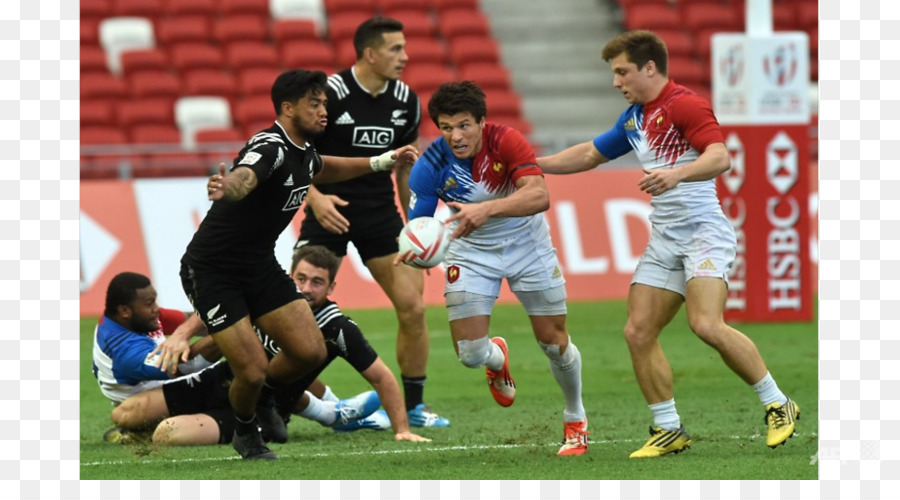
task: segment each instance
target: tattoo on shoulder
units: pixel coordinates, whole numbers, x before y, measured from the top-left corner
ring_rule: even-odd
[[[232,172],[234,182],[228,182],[225,187],[225,198],[232,200],[238,200],[242,199],[250,193],[257,185],[257,178],[254,172],[248,168],[237,168]]]

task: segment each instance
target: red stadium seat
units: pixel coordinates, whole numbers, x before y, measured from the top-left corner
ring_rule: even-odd
[[[450,57],[453,63],[459,66],[476,62],[494,63],[497,64],[500,62],[500,50],[497,42],[493,38],[485,37],[459,37],[453,41],[450,47]]]
[[[162,0],[116,0],[114,3],[113,15],[123,17],[143,17],[155,21],[163,10],[162,5]]]
[[[181,133],[174,125],[170,125],[149,124],[147,125],[137,125],[131,128],[130,133],[132,143],[137,144],[174,144],[180,147],[181,139]]]
[[[101,19],[113,15],[113,8],[111,0],[80,0],[80,18],[82,23],[89,21],[95,23]]]
[[[170,50],[170,57],[173,67],[181,72],[204,68],[219,69],[224,66],[224,56],[221,50],[215,46],[211,45],[195,43],[186,43],[172,46]]]
[[[402,10],[390,13],[387,17],[395,19],[403,24],[403,30],[405,38],[416,37],[434,37],[437,33],[437,25],[432,15],[426,11],[420,10]]]
[[[268,35],[268,28],[266,18],[253,15],[233,15],[235,16],[224,17],[216,21],[213,26],[213,38],[220,43],[225,44],[237,41],[265,41]]]
[[[441,132],[426,113],[422,117],[420,124],[418,133],[419,135],[420,148],[424,151],[425,146],[437,138],[441,137]]]
[[[356,13],[365,15],[367,18],[373,15],[376,7],[375,0],[324,0],[324,5],[326,13],[330,16],[337,15],[341,15],[347,13]]]
[[[340,11],[329,15],[328,28],[328,37],[336,44],[346,40],[351,40],[360,24],[371,17],[371,13],[367,13],[356,11]]]
[[[402,80],[410,86],[417,94],[422,93],[432,93],[441,84],[445,82],[456,80],[456,73],[450,66],[434,64],[421,64],[411,65],[404,69]]]
[[[407,44],[405,49],[409,58],[409,64],[413,65],[429,63],[438,64],[445,64],[449,63],[448,51],[444,44],[438,40],[432,37],[406,37]]]
[[[270,119],[264,119],[251,122],[244,126],[243,126],[242,130],[244,133],[245,139],[248,139],[256,134],[261,131],[269,128],[273,125],[275,118],[274,111]],[[229,164],[230,160],[225,162]],[[271,101],[270,104],[271,107]]]
[[[233,143],[242,142],[246,139],[238,129],[234,128],[216,128],[212,129],[197,130],[195,139],[198,144]]]
[[[480,12],[480,6],[478,0],[434,0],[434,7],[440,16],[445,10],[457,9],[462,10],[476,11]]]
[[[452,42],[455,38],[464,36],[485,37],[490,37],[490,28],[489,23],[485,15],[478,11],[473,12],[454,10],[448,10],[441,13],[438,22],[439,29],[445,38]]]
[[[128,86],[132,97],[137,99],[156,98],[164,98],[172,100],[178,97],[182,92],[182,87],[181,82],[177,76],[167,72],[155,71],[147,71],[145,72],[137,72],[130,76],[128,80]]]
[[[346,68],[354,64],[357,60],[356,53],[352,40],[347,39],[337,44],[336,43],[335,58],[338,68]]]
[[[273,20],[272,31],[274,42],[280,47],[288,42],[297,41],[320,41],[318,34],[316,24],[312,19],[285,19],[283,20]]]
[[[332,71],[335,65],[335,53],[331,46],[321,41],[300,41],[288,42],[282,46],[280,60],[285,67],[290,68],[319,69],[329,68],[328,72]]]
[[[481,63],[474,63],[462,66],[459,76],[461,80],[470,80],[474,81],[484,90],[492,89],[503,90],[508,90],[512,89],[511,77],[507,69],[503,66],[499,64]]]
[[[708,29],[707,30],[703,30],[694,33],[695,47],[696,54],[703,60],[707,61],[710,60],[711,54],[711,39],[714,34],[720,32],[715,29]]]
[[[739,10],[723,5],[706,3],[688,3],[682,9],[682,22],[685,27],[694,32],[707,29],[716,29],[722,32],[738,32],[744,30],[742,14]]]
[[[680,30],[656,30],[655,32],[666,44],[669,56],[689,57],[694,55],[694,41],[689,33],[679,29]]]
[[[265,18],[270,18],[269,5],[269,0],[219,0],[219,4],[220,12],[226,16],[247,14]]]
[[[277,117],[270,96],[260,96],[258,97],[252,97],[240,100],[236,103],[232,111],[233,121],[240,126],[244,126],[266,122],[269,123],[264,128],[271,126],[272,121]]]
[[[82,75],[90,73],[108,73],[107,61],[105,52],[98,46],[82,46],[80,52],[80,69]]]
[[[684,26],[681,16],[677,10],[667,5],[657,4],[635,4],[626,9],[624,15],[624,23],[627,29],[631,30],[635,29],[658,30],[664,29],[671,30],[680,29]]]
[[[173,111],[173,101],[163,98],[152,98],[154,99],[132,100],[120,102],[117,107],[116,113],[119,126],[126,129],[139,125],[157,124],[158,125],[169,125],[174,126]]]
[[[495,117],[490,117],[487,121],[492,122],[510,127],[518,131],[527,137],[533,131],[531,123],[523,118],[506,115],[500,115]]]
[[[818,28],[818,2],[814,1],[805,1],[797,5],[797,13],[798,21],[797,28],[801,30],[809,30],[813,28]]]
[[[235,71],[252,68],[279,68],[282,63],[279,59],[278,53],[275,47],[271,44],[262,42],[241,41],[229,44],[226,48],[225,53],[227,64]]]
[[[811,59],[817,59],[818,55],[818,48],[819,42],[818,27],[807,30],[809,42],[809,47],[810,51]]]
[[[159,49],[138,49],[136,50],[127,50],[121,53],[121,59],[122,75],[126,78],[137,72],[144,71],[165,71],[169,66],[169,59],[166,53]]]
[[[184,16],[194,16],[203,17],[208,19],[212,19],[216,11],[216,0],[168,0],[164,10],[165,18],[172,18]]]
[[[80,44],[82,48],[90,46],[91,47],[99,45],[99,21],[94,19],[82,19],[80,23]]]
[[[189,42],[198,43],[209,43],[212,39],[212,34],[210,24],[210,18],[201,16],[187,16],[183,17],[161,19],[156,25],[156,34],[158,45],[167,46]]]
[[[98,126],[101,127],[115,127],[115,121],[114,108],[112,100],[102,99],[94,99],[90,100],[82,100],[80,103],[80,124],[81,128]]]
[[[236,96],[238,87],[236,79],[231,73],[222,70],[206,69],[200,69],[184,73],[183,80],[184,96],[216,96],[223,97],[230,100]]]
[[[124,144],[128,141],[122,130],[116,127],[89,126],[80,128],[80,141],[82,145],[109,145]]]
[[[127,94],[127,88],[124,81],[107,73],[91,73],[93,74],[82,75],[81,80],[80,93],[81,99],[100,98],[104,99],[119,98],[124,98]]]
[[[776,3],[772,5],[773,23],[774,30],[779,31],[791,31],[799,29],[798,22],[797,13],[794,5],[781,3]]]
[[[281,72],[281,70],[272,68],[253,68],[241,71],[238,75],[238,93],[242,96],[269,95],[274,82]]]
[[[398,11],[418,11],[428,13],[433,9],[433,4],[432,0],[377,0],[378,6],[387,17],[394,17],[394,13]]]
[[[669,60],[668,74],[675,82],[692,89],[701,86],[705,86],[709,85],[708,77],[710,72],[704,68],[704,63],[692,58],[686,57],[671,57]]]
[[[505,91],[499,90],[491,90],[485,91],[488,114],[492,119],[503,116],[520,118],[522,114],[521,109],[521,97],[513,91],[509,90]]]

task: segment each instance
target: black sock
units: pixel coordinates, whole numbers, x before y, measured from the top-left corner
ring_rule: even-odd
[[[235,430],[237,434],[244,435],[255,432],[257,430],[257,426],[256,415],[252,415],[249,419],[243,419],[235,413],[234,413],[236,425],[235,426]]]
[[[426,378],[425,376],[419,377],[411,377],[401,376],[404,388],[405,399],[405,403],[407,411],[411,410],[419,404],[423,403],[423,395]]]

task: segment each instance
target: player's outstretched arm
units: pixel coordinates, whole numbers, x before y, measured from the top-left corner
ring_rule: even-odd
[[[249,168],[240,166],[227,174],[225,173],[226,165],[220,162],[219,173],[210,176],[207,187],[208,191],[208,199],[212,201],[222,200],[232,202],[239,201],[248,195],[258,184],[258,179],[255,172]]]
[[[411,144],[394,150],[389,151],[381,155],[368,158],[353,158],[330,156],[323,156],[324,167],[321,173],[314,177],[313,184],[321,184],[338,182],[374,172],[387,171],[393,168],[410,168],[418,158],[418,151]]]
[[[329,195],[321,193],[314,185],[310,187],[306,200],[307,205],[311,208],[316,220],[328,231],[337,234],[341,234],[346,233],[349,229],[350,222],[338,211],[337,206],[348,206],[350,203],[336,195]]]
[[[592,141],[588,141],[571,147],[552,155],[537,158],[537,161],[544,173],[555,174],[570,174],[588,170],[608,161],[608,159],[597,150]]]
[[[393,374],[379,357],[362,373],[378,394],[391,422],[395,435],[395,441],[407,441],[428,442],[432,440],[410,432],[407,414],[399,386]]]
[[[162,371],[168,372],[171,377],[177,372],[178,364],[184,362],[188,361],[191,351],[190,339],[205,330],[205,326],[200,318],[196,313],[188,317],[185,322],[181,325],[159,345],[152,351],[151,356],[157,356],[155,364]]]

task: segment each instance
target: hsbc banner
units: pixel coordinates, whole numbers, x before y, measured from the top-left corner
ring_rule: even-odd
[[[720,197],[724,211],[734,226],[738,240],[737,259],[729,275],[730,284],[726,308],[727,319],[741,321],[808,321],[812,319],[814,286],[811,267],[810,210],[811,205],[808,149],[809,117],[808,91],[809,79],[808,41],[805,33],[781,33],[765,37],[753,37],[735,34],[718,34],[713,37],[713,105],[723,130],[732,162],[732,169],[718,180]]]

